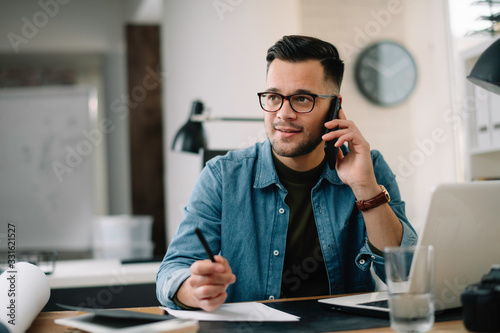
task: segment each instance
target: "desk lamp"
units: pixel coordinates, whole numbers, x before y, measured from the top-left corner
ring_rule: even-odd
[[[489,91],[500,95],[500,39],[497,39],[494,43],[485,50],[480,56],[467,79],[473,83]]]
[[[187,122],[180,128],[175,137],[172,146],[172,151],[181,151],[194,153],[198,153],[201,148],[206,149],[206,138],[204,130],[201,122],[192,120],[194,117],[202,114],[204,107],[202,102],[198,100],[195,100],[192,105],[191,112]]]
[[[191,112],[187,122],[180,128],[175,137],[172,147],[172,151],[178,151],[198,153],[201,148],[206,149],[207,142],[202,123],[208,121],[235,121],[239,122],[244,121],[244,122],[253,121],[263,121],[263,118],[244,118],[222,117],[214,118],[209,116],[208,113],[203,112],[204,108],[204,104],[200,100],[195,100],[192,105]]]

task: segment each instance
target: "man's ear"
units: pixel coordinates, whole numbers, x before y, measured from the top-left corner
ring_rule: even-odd
[[[338,96],[340,104],[342,104],[342,97],[339,93],[337,96]]]

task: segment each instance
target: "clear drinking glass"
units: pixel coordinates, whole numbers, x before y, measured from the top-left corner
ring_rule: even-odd
[[[416,247],[389,247],[384,249],[384,253],[386,274],[386,281],[388,288],[389,296],[390,316],[391,328],[398,332],[426,332],[430,330],[434,323],[434,250],[432,246],[420,246]]]

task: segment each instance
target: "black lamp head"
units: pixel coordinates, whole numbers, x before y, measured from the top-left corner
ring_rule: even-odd
[[[473,83],[489,91],[500,95],[500,39],[497,39],[494,43],[485,50],[480,56],[467,79]]]
[[[204,104],[199,100],[194,100],[192,106],[190,115],[190,119],[193,115],[201,115],[203,112],[204,108]]]
[[[199,100],[195,100],[192,105],[191,112],[187,122],[180,128],[175,137],[172,146],[172,151],[181,151],[195,153],[199,153],[200,148],[206,149],[206,142],[205,133],[201,122],[197,122],[192,120],[192,116],[202,114],[204,107],[203,103]]]

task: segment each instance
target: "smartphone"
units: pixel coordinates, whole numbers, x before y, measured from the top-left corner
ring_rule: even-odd
[[[329,141],[325,142],[324,149],[328,165],[329,165],[330,169],[335,169],[336,161],[339,148],[334,146],[338,139],[334,139]],[[326,118],[325,122],[338,118],[340,108],[341,108],[340,100],[338,97],[334,97],[330,104],[330,108],[327,114],[327,118]],[[325,133],[330,133],[328,132],[334,131],[338,129],[338,127],[331,129],[326,129]]]

